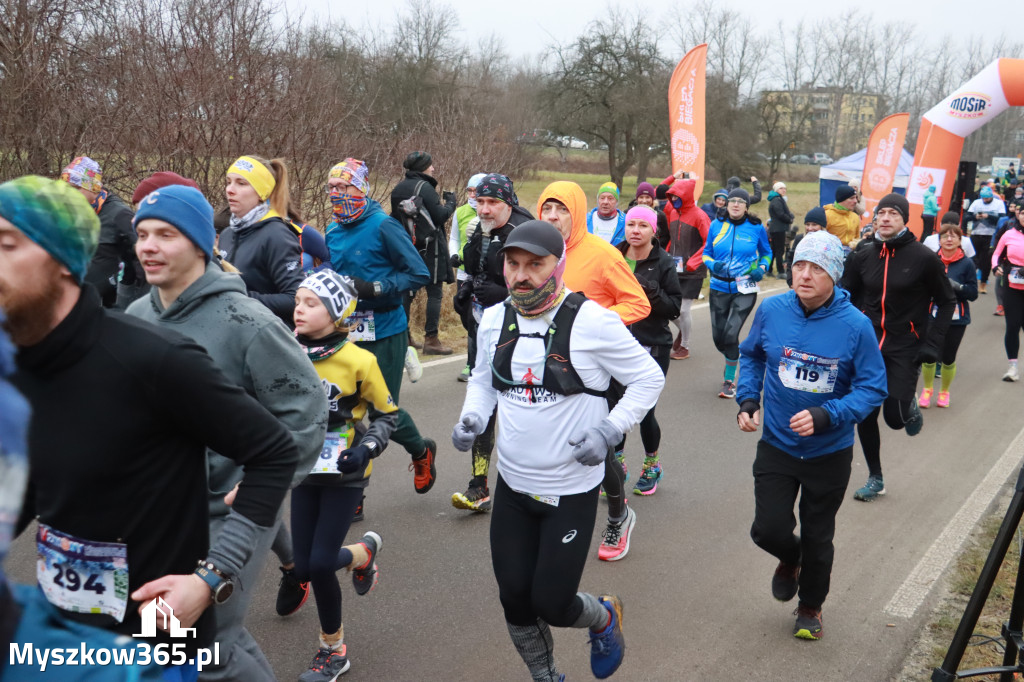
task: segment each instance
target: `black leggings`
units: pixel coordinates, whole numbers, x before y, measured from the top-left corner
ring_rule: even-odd
[[[891,429],[898,430],[904,428],[910,409],[912,401],[887,398],[880,407],[876,407],[864,420],[857,425],[857,431],[868,467],[869,475],[882,476],[882,471],[880,463],[880,433],[878,421],[880,411],[886,423]]]
[[[977,268],[980,272],[980,282],[984,284],[988,282],[989,276],[991,269],[991,259],[990,246],[992,235],[971,235],[970,240],[975,249],[976,253],[973,260]]]
[[[709,303],[713,340],[717,350],[723,354],[727,360],[739,360],[739,338],[742,327],[756,303],[757,294],[734,294],[710,290]]]
[[[357,487],[332,487],[309,485],[300,485],[291,492],[291,517],[296,577],[302,582],[311,582],[322,631],[329,634],[338,632],[342,623],[342,596],[336,572],[345,566],[339,564],[339,553],[365,489]]]
[[[1019,346],[1019,334],[1024,325],[1024,290],[1013,289],[1007,286],[1001,287],[1005,317],[1005,330],[1004,343],[1008,360],[1014,360],[1018,358]]]
[[[646,414],[640,423],[640,434],[645,453],[652,453],[657,452],[660,446],[661,434],[660,426],[655,416],[656,403]],[[659,366],[666,377],[669,366],[671,346],[656,346],[651,349],[650,353]],[[616,452],[623,452],[626,442],[625,434],[615,449]]]
[[[956,357],[967,327],[967,325],[950,325],[945,336],[940,356],[940,362],[946,365],[951,365],[956,362]]]
[[[922,242],[934,232],[935,215],[928,215],[922,214],[922,219],[923,225],[920,240]]]
[[[561,496],[556,507],[512,490],[499,475],[494,491],[490,530],[492,564],[506,621],[517,626],[535,626],[538,618],[556,627],[570,627],[580,618],[584,604],[576,595],[589,551],[597,512],[598,488],[579,494]]]
[[[777,274],[783,274],[785,270],[786,252],[785,248],[787,233],[784,232],[769,233],[770,242],[773,256],[772,260]],[[767,272],[771,273],[771,263]]]

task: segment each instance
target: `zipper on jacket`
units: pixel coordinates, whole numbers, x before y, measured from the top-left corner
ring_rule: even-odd
[[[879,349],[881,350],[885,340],[887,332],[885,325],[885,304],[887,289],[887,281],[890,249],[889,251],[886,244],[883,244],[881,256],[884,256],[885,262],[883,272],[883,287],[882,294],[880,298],[881,317],[880,321],[880,325],[883,331],[882,337],[879,343]]]

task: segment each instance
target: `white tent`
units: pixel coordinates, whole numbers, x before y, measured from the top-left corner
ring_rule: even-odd
[[[860,180],[862,175],[866,156],[867,147],[828,165],[821,167],[819,173],[819,197],[821,206],[834,202],[835,197],[835,190],[839,185],[846,184],[855,179]],[[904,194],[906,189],[913,164],[913,155],[903,148],[894,181],[893,191]]]

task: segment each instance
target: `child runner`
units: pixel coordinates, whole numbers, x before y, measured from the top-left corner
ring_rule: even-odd
[[[343,323],[356,307],[357,295],[353,282],[330,269],[308,275],[297,290],[294,317],[297,338],[311,359],[325,389],[330,407],[327,435],[320,458],[308,477],[291,492],[291,521],[297,578],[312,585],[321,627],[319,648],[308,670],[298,677],[299,682],[332,682],[349,669],[342,622],[342,597],[335,571],[348,567],[357,594],[366,595],[377,583],[376,555],[382,544],[379,534],[371,531],[364,534],[360,543],[342,546],[371,473],[374,459],[385,449],[397,421],[397,410],[373,354],[347,341],[348,329]],[[370,426],[362,424],[365,415],[369,415]]]

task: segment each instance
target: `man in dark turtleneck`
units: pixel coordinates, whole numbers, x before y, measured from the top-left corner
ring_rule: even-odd
[[[35,517],[39,519],[40,589],[64,617],[129,636],[144,632],[139,609],[157,597],[164,599],[183,628],[196,627],[196,637],[185,642],[189,659],[214,640],[212,605],[225,603],[235,589],[245,589],[235,578],[252,553],[257,537],[272,527],[298,460],[295,443],[286,429],[242,389],[228,380],[203,350],[187,337],[102,309],[96,289],[82,282],[97,241],[100,223],[84,198],[67,184],[29,175],[0,185],[0,305],[9,317],[5,327],[19,350],[13,382],[34,409],[29,426],[29,485],[18,533]],[[233,506],[212,548],[209,544],[206,455],[208,447],[246,467]],[[178,643],[160,630],[150,645]],[[83,585],[59,578],[73,568]]]

